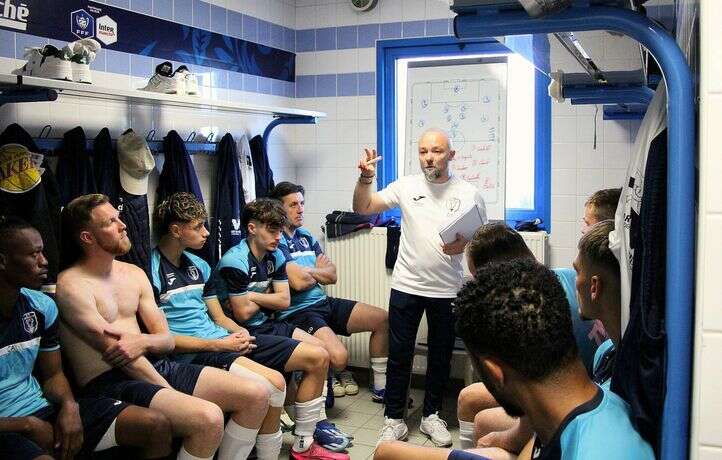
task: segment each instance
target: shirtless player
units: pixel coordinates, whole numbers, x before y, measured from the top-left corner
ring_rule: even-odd
[[[173,350],[174,342],[163,314],[157,307],[151,286],[143,270],[133,265],[114,260],[116,256],[127,253],[131,245],[118,212],[104,195],[92,194],[76,198],[64,208],[62,215],[62,263],[64,270],[58,278],[56,295],[63,321],[61,336],[71,366],[84,394],[104,396],[160,411],[170,420],[174,435],[183,437],[183,445],[178,455],[179,459],[211,459],[218,448],[218,460],[245,459],[251,451],[260,426],[268,410],[269,391],[265,386],[214,368],[174,362],[158,357]],[[230,412],[231,418],[223,431],[223,412]],[[143,324],[142,331],[137,316]]]

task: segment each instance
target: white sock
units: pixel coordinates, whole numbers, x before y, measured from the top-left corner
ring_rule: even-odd
[[[322,396],[317,398],[306,402],[296,402],[295,406],[296,410],[296,424],[294,432],[297,436],[313,436],[317,422],[320,420],[320,410],[326,402]]]
[[[277,432],[269,434],[258,434],[256,441],[256,454],[258,460],[277,460],[280,456],[280,452],[282,447],[283,437],[280,428]]]
[[[324,400],[324,404],[321,405],[319,416],[319,420],[326,420],[327,418],[326,410],[325,405],[325,401],[328,394],[328,385],[324,384],[322,392],[322,397]]]
[[[463,421],[459,419],[459,438],[460,446],[462,450],[470,449],[476,447],[476,443],[474,441],[474,422]]]
[[[386,374],[388,358],[384,357],[373,358],[373,356],[370,360],[370,364],[373,372],[373,385],[375,390],[380,390],[385,389],[386,383]]]
[[[291,449],[296,452],[304,452],[310,449],[311,445],[314,440],[313,436],[309,436],[303,435],[305,436],[296,436],[294,443]]]
[[[198,457],[188,453],[184,446],[181,446],[181,448],[178,453],[177,458],[177,460],[210,460],[213,458],[213,454],[209,457]]]
[[[254,429],[242,427],[231,419],[226,425],[224,435],[218,451],[218,460],[245,460],[250,453],[255,443],[258,431],[258,428]]]

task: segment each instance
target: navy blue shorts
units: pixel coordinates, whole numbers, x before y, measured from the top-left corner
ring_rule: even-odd
[[[129,404],[108,397],[85,397],[77,400],[83,429],[83,444],[79,453],[78,457],[89,457],[103,436],[108,430],[112,423]],[[17,459],[32,459],[47,453],[33,441],[18,433],[0,433],[0,458]],[[31,415],[54,425],[58,412],[58,407],[52,404],[37,411]]]
[[[292,354],[300,342],[291,338],[280,336],[260,334],[254,334],[256,338],[256,343],[257,347],[250,353],[244,356],[262,365],[283,373],[286,372],[285,367]]]
[[[165,387],[144,381],[134,380],[120,369],[112,369],[94,378],[83,387],[82,393],[88,396],[103,396],[115,399],[143,407],[149,407],[152,400],[156,393]],[[176,390],[186,394],[192,395],[203,366],[183,363],[163,358],[152,363],[158,373]]]
[[[235,360],[243,356],[262,365],[285,374],[285,367],[293,352],[300,342],[294,339],[270,335],[255,335],[257,347],[251,352],[246,354],[231,352],[203,352],[195,353],[191,363],[195,365],[212,367],[228,371]]]
[[[255,336],[259,334],[268,335],[272,335],[284,337],[293,338],[293,333],[296,328],[296,326],[284,320],[272,321],[274,320],[269,320],[262,324],[257,326],[246,326],[246,327],[250,334]]]
[[[290,316],[283,319],[304,331],[312,335],[318,330],[323,327],[329,327],[337,334],[345,336],[351,336],[347,329],[348,322],[352,312],[357,302],[352,300],[338,298],[328,297],[326,299],[313,305],[302,309]]]
[[[448,456],[448,460],[490,460],[486,457],[474,453],[461,450],[452,450]]]

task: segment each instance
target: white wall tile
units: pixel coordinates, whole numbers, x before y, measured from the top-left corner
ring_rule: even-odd
[[[302,52],[296,54],[296,75],[314,75],[318,73],[316,63],[317,58],[316,53],[312,52]]]
[[[722,368],[719,364],[719,354],[722,349],[722,334],[716,333],[703,333],[700,366],[701,370],[700,395],[703,402],[700,406],[700,424],[699,441],[704,444],[722,447],[722,420],[719,415],[722,414],[722,392],[720,392],[719,383],[722,379]]]
[[[336,4],[320,4],[315,7],[316,21],[316,27],[322,28],[327,27],[334,27],[337,25],[336,20]]]
[[[327,51],[319,51],[315,53],[316,57],[316,70],[311,73],[318,74],[337,74],[337,65],[338,59],[336,50],[329,50]]]
[[[343,50],[336,50],[336,57],[337,61],[336,64],[336,73],[354,73],[358,72],[358,49],[345,49]]]
[[[598,119],[595,124],[595,118],[592,116],[577,116],[577,142],[584,142],[593,143],[596,134],[597,143],[604,142],[603,130],[602,125],[602,121]]]
[[[351,8],[350,2],[345,2],[341,3],[338,3],[335,5],[336,11],[335,10],[336,18],[335,26],[339,27],[342,26],[348,26],[355,25],[359,24],[359,20],[360,14]],[[365,23],[375,22],[373,21],[369,21],[367,20],[363,22]]]
[[[552,168],[576,168],[577,164],[577,145],[574,143],[552,143]]]
[[[426,0],[426,13],[425,15],[426,19],[434,19],[449,18],[455,15],[451,10],[449,6],[448,1],[444,0]]]
[[[722,93],[722,82],[719,77],[722,75],[722,48],[718,46],[720,37],[720,30],[722,30],[722,2],[711,0],[702,1],[702,13],[700,17],[702,40],[703,65],[701,69],[704,74],[702,85],[706,92],[710,93]]]
[[[553,168],[551,180],[552,190],[552,195],[576,195],[576,185],[577,169],[559,169]]]
[[[425,0],[403,0],[399,2],[399,0],[395,0],[395,2],[404,3],[403,4],[403,20],[406,21],[425,20],[425,15],[426,9]]]
[[[702,277],[702,290],[699,294],[701,298],[703,307],[703,326],[706,331],[722,331],[722,297],[719,291],[719,262],[722,251],[722,215],[714,214],[709,214],[701,218],[700,231],[703,235],[704,247],[700,247],[698,253],[703,262],[702,272],[697,275]]]
[[[358,99],[358,103],[359,119],[376,119],[376,96],[359,96]]]
[[[552,142],[577,142],[577,117],[554,117],[552,120]]]
[[[603,188],[615,188],[622,187],[627,179],[626,174],[626,169],[620,169],[608,168],[604,170],[604,179]]]
[[[320,144],[331,144],[337,141],[336,137],[337,125],[337,121],[321,121],[317,126],[316,133],[317,131],[317,137],[316,141]]]
[[[298,30],[317,28],[316,7],[314,6],[297,6],[295,15],[296,19],[296,24],[295,29]]]
[[[613,142],[608,142],[603,144],[604,168],[619,168],[626,169],[631,158],[631,154],[630,150],[631,144],[627,143]]]
[[[583,197],[588,197],[596,191],[604,187],[604,171],[601,169],[579,169],[577,176],[577,195]]]
[[[709,153],[703,156],[704,171],[701,179],[704,183],[707,191],[705,202],[705,206],[708,212],[722,213],[722,169],[722,155],[719,154],[719,146],[722,145],[722,129],[720,129],[720,125],[722,118],[722,94],[709,94],[703,97],[702,105],[707,112],[707,117],[701,122],[703,123],[702,134],[705,139],[701,139]]]
[[[360,121],[352,120],[345,120],[343,121],[339,121],[337,125],[336,142],[339,143],[350,143],[355,144],[359,141],[360,133],[360,129],[359,125]],[[363,121],[364,123],[367,121]],[[375,135],[375,129],[374,132]]]
[[[604,124],[604,140],[607,142],[619,142],[628,143],[632,140],[630,134],[630,126],[628,121],[623,120],[621,121],[606,121]]]
[[[699,453],[696,460],[718,460],[722,459],[722,448],[716,447],[704,446],[699,447]]]
[[[358,104],[359,97],[355,96],[350,96],[346,97],[340,97],[336,98],[337,104],[337,120],[354,120],[359,119],[359,102]]]
[[[378,5],[380,22],[396,22],[404,20],[403,9],[403,2],[398,0],[393,0],[391,1],[381,1]]]
[[[558,196],[552,195],[551,203],[552,207],[551,211],[552,221],[556,221],[575,222],[577,219],[577,202],[576,197],[568,196]]]
[[[376,66],[376,48],[358,48],[358,72],[375,72]]]
[[[360,143],[368,144],[369,143],[374,143],[377,141],[376,132],[376,120],[358,120],[358,139]]]

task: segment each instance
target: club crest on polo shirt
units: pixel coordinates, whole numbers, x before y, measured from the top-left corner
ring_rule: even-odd
[[[302,238],[300,239],[301,247],[302,245],[304,249],[309,249],[310,247],[310,245],[307,239],[306,238]]]
[[[38,327],[38,321],[35,312],[28,312],[22,315],[22,322],[24,330],[29,334],[33,334],[37,331]]]
[[[448,214],[453,214],[457,212],[460,208],[461,204],[461,200],[458,198],[455,197],[448,199],[445,204]]]
[[[186,269],[187,274],[193,281],[197,281],[199,278],[199,271],[197,267],[193,265],[187,267],[187,271]]]
[[[269,274],[273,272],[274,270],[274,262],[271,260],[267,260],[266,263],[267,274]]]
[[[175,273],[167,273],[166,276],[166,281],[168,285],[168,286],[172,286],[176,280],[175,275]]]

